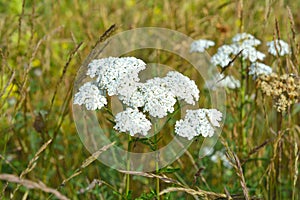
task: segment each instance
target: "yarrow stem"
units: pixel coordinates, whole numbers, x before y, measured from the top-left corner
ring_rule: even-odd
[[[155,164],[156,172],[158,175],[159,171],[159,152],[157,151],[158,147],[157,133],[156,135],[155,133],[154,137],[155,149],[156,153]],[[157,200],[160,200],[159,194],[160,192],[160,180],[157,176],[156,178],[156,188]],[[157,128],[157,124],[155,124],[154,127],[154,132],[156,133]]]
[[[244,120],[245,116],[245,105],[246,87],[247,87],[246,84],[247,68],[246,63],[242,58],[241,60],[241,88],[240,93],[241,97],[240,110],[240,132],[242,135],[242,152],[245,157],[247,152],[246,153],[247,138],[247,134],[245,130],[245,124]]]
[[[128,143],[127,150],[128,148],[127,157],[127,165],[126,167],[127,171],[130,171],[130,155],[131,147],[132,139],[131,135],[128,134]],[[130,189],[130,175],[128,172],[126,175],[126,199],[129,195]]]

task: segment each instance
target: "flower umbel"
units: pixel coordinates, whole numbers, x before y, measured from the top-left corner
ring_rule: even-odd
[[[229,64],[233,57],[239,54],[240,52],[240,58],[241,56],[243,60],[247,59],[251,62],[255,62],[258,60],[262,60],[265,58],[265,54],[264,54],[256,49],[256,45],[257,46],[261,44],[260,40],[256,39],[253,35],[246,33],[237,33],[232,39],[232,43],[228,45],[224,45],[218,48],[217,53],[213,55],[210,62],[216,66],[219,66],[223,68]]]
[[[163,78],[164,83],[169,91],[173,93],[178,99],[186,101],[189,104],[195,105],[195,101],[199,101],[199,93],[200,93],[198,88],[194,81],[189,79],[189,78],[178,72],[174,71],[169,71],[171,72],[168,72],[166,77]]]
[[[233,76],[229,75],[225,76],[224,74],[220,74],[220,76],[215,76],[213,79],[206,82],[206,88],[208,88],[214,90],[217,88],[226,88],[233,89],[240,88],[240,81],[234,78]]]
[[[127,96],[127,90],[122,89],[127,87],[127,83],[134,83],[139,81],[138,75],[140,71],[146,68],[146,64],[141,60],[134,57],[123,57],[119,58],[115,57],[109,57],[107,58],[103,58],[98,60],[94,60],[88,65],[88,69],[87,74],[92,78],[97,77],[97,82],[100,89],[105,89],[108,93],[109,96],[116,95],[120,95]]]
[[[190,50],[191,54],[193,52],[198,52],[202,53],[203,52],[210,47],[214,46],[215,44],[214,42],[210,40],[201,39],[196,41],[194,41],[191,45]]]
[[[279,56],[282,56],[290,54],[290,48],[288,44],[282,40],[278,40],[278,39],[274,41],[267,42],[267,46],[269,47],[268,52],[274,56],[277,56],[277,51]]]
[[[213,136],[214,132],[214,127],[220,127],[219,121],[221,121],[222,115],[222,113],[215,109],[199,109],[197,110],[187,110],[187,112],[185,118],[180,120],[176,122],[175,127],[175,133],[182,137],[186,137],[189,141],[190,140],[197,136],[201,135],[204,137],[209,137]]]
[[[106,98],[103,94],[103,91],[99,89],[95,83],[91,82],[87,82],[79,88],[79,92],[75,94],[74,99],[74,104],[83,105],[85,105],[87,110],[92,110],[101,109],[105,104],[106,106],[107,102]]]
[[[250,66],[249,71],[249,75],[253,75],[253,79],[256,79],[258,76],[263,75],[268,75],[272,73],[272,68],[269,66],[262,63],[256,62],[258,63],[252,63]]]
[[[129,132],[130,135],[133,136],[137,134],[142,134],[140,135],[146,136],[148,132],[151,128],[151,122],[147,119],[145,115],[137,109],[127,108],[126,110],[121,112],[116,115],[115,120],[116,124],[113,128],[121,132]]]
[[[151,127],[151,122],[147,118],[148,115],[154,117],[162,118],[173,112],[176,99],[183,100],[187,103],[195,105],[199,98],[199,90],[195,82],[177,71],[170,71],[164,78],[156,77],[148,80],[144,83],[141,83],[138,75],[141,70],[145,69],[146,65],[142,60],[132,57],[125,57],[121,58],[113,57],[109,57],[92,61],[88,66],[87,75],[97,80],[95,81],[86,83],[80,87],[79,92],[75,94],[74,104],[85,105],[88,110],[93,110],[100,109],[108,103],[104,95],[106,92],[109,97],[115,95],[128,107],[123,111],[116,114],[115,119],[116,124],[113,128],[121,132],[126,132],[133,136],[137,134],[146,136]],[[180,136],[187,137],[189,140],[196,136],[201,135],[205,137],[214,135],[214,127],[219,127],[219,122],[223,114],[214,109],[200,109],[198,110],[188,110],[184,120],[178,121],[175,126],[175,132]],[[146,116],[145,113],[149,114]]]
[[[171,92],[162,84],[164,82],[159,78],[154,78],[149,80],[144,84],[140,87],[140,92],[144,98],[145,103],[144,106],[143,110],[149,113],[151,116],[161,118],[167,116],[168,112],[172,113],[174,111],[174,107],[173,107],[176,102],[175,95]]]

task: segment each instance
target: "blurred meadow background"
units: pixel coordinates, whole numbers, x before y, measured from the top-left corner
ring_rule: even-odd
[[[245,100],[240,94],[240,90],[226,90],[227,98],[227,111],[222,136],[209,156],[199,159],[199,141],[194,142],[182,157],[167,168],[157,172],[132,175],[129,194],[125,195],[126,175],[110,168],[95,160],[82,144],[76,130],[72,114],[73,83],[78,70],[101,36],[106,32],[108,36],[126,30],[142,27],[160,27],[172,29],[183,33],[195,39],[209,39],[217,44],[207,51],[211,55],[217,51],[217,47],[230,42],[233,36],[241,32],[250,33],[262,41],[261,51],[267,53],[266,42],[279,38],[287,42],[291,48],[291,54],[283,58],[267,56],[265,60],[278,75],[288,74],[299,81],[300,53],[300,0],[264,0],[256,1],[234,0],[163,0],[138,1],[133,0],[73,1],[55,1],[13,0],[0,2],[0,138],[0,199],[157,199],[155,179],[160,178],[160,199],[300,199],[299,165],[300,143],[300,104],[295,103],[284,112],[277,112],[272,99],[262,93],[257,82],[248,77],[241,76],[238,66],[230,68],[226,72],[247,83],[246,95],[254,97]],[[172,66],[194,80],[193,69],[182,65],[186,64],[171,56],[163,59],[165,65]],[[195,80],[199,84],[201,99],[206,97],[201,81]]]

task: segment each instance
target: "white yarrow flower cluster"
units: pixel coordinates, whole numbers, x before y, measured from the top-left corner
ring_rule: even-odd
[[[174,111],[173,107],[176,102],[176,98],[183,100],[189,104],[194,105],[199,99],[199,91],[194,81],[185,76],[178,72],[169,71],[166,76],[162,78],[156,77],[152,79],[147,80],[146,83],[140,83],[136,85],[136,88],[133,88],[131,93],[124,99],[123,103],[129,106],[134,107],[144,107],[143,110],[149,113],[151,116],[160,118],[165,117],[168,113]]]
[[[93,110],[100,109],[107,104],[105,93],[109,96],[117,95],[122,102],[128,106],[125,110],[117,114],[115,118],[116,125],[113,128],[121,132],[127,132],[132,136],[138,134],[146,136],[151,127],[151,123],[147,118],[146,113],[153,117],[162,118],[173,112],[176,99],[183,100],[189,104],[195,104],[199,99],[199,91],[194,81],[178,72],[170,71],[165,77],[161,78],[157,77],[146,81],[145,83],[141,83],[138,75],[141,70],[145,69],[146,65],[142,60],[132,57],[125,57],[121,58],[111,57],[91,61],[88,67],[87,75],[97,80],[93,82],[87,82],[79,88],[79,92],[75,94],[74,100],[74,104],[85,105],[88,110]],[[200,134],[205,137],[213,135],[214,131],[213,127],[218,127],[223,114],[216,110],[201,109],[196,111],[189,110],[184,120],[177,121],[175,129],[177,134],[190,139]]]
[[[232,89],[240,88],[240,81],[234,78],[233,76],[229,75],[227,75],[224,79],[223,76],[225,75],[220,76],[222,77],[222,80],[217,83],[218,87],[223,87],[227,88]]]
[[[215,90],[218,88],[224,88],[235,89],[240,88],[241,85],[239,80],[235,79],[233,76],[229,75],[228,74],[225,78],[224,74],[220,74],[219,76],[215,76],[213,79],[206,82],[206,88],[210,89]]]
[[[278,39],[274,41],[267,42],[268,50],[268,52],[274,56],[277,56],[277,50],[280,57],[281,56],[287,55],[291,53],[290,50],[290,48],[288,44],[282,40],[278,40]]]
[[[92,82],[88,82],[79,88],[79,92],[76,93],[74,97],[74,104],[83,105],[85,105],[86,109],[89,110],[93,110],[100,109],[105,105],[107,104],[107,101],[105,96],[104,96],[102,91]]]
[[[257,46],[261,44],[260,40],[256,39],[253,35],[246,33],[239,33],[237,34],[232,38],[232,42],[235,43],[242,43],[244,45],[253,46]]]
[[[126,89],[129,83],[133,84],[139,81],[138,75],[140,71],[146,68],[146,64],[141,60],[134,57],[123,57],[119,58],[115,57],[109,57],[107,58],[103,58],[98,60],[94,60],[88,65],[88,69],[87,74],[92,78],[97,77],[97,81],[100,88],[106,90],[109,96],[117,95],[121,95],[126,96]]]
[[[269,66],[262,63],[256,62],[258,63],[252,63],[250,66],[249,71],[249,75],[252,75],[254,80],[255,79],[259,76],[262,75],[268,75],[272,73],[272,68]]]
[[[211,157],[211,161],[215,162],[213,163],[218,163],[219,161],[223,161],[222,162],[225,167],[231,169],[229,168],[233,168],[232,167],[229,160],[228,159],[223,151],[218,151],[216,152]]]
[[[171,71],[167,73],[166,77],[162,78],[166,86],[178,99],[183,100],[189,104],[195,105],[195,104],[199,99],[199,90],[197,86],[194,81],[189,79],[189,78],[178,72],[174,71]]]
[[[193,52],[198,52],[202,53],[203,52],[210,47],[214,46],[215,44],[214,42],[210,40],[200,39],[201,40],[197,40],[193,42],[192,43],[190,49],[191,54]]]
[[[222,115],[222,113],[215,109],[199,109],[195,110],[187,110],[187,112],[185,118],[180,120],[176,122],[175,127],[175,133],[182,137],[184,137],[190,140],[197,136],[201,135],[204,137],[209,137],[213,136],[215,129],[214,127],[220,127],[219,121],[221,121]]]
[[[160,78],[155,78],[149,80],[144,84],[140,87],[139,91],[142,95],[144,98],[144,102],[143,109],[145,112],[149,112],[150,115],[154,117],[162,118],[166,116],[167,116],[168,112],[172,113],[174,111],[174,107],[173,107],[176,102],[175,95],[171,92],[165,87],[160,86],[161,80]]]
[[[137,109],[127,108],[126,110],[121,112],[116,115],[115,119],[116,125],[113,127],[117,130],[121,132],[130,132],[128,133],[132,136],[138,134],[145,136],[146,136],[148,132],[151,128],[151,123],[146,117],[146,116]]]
[[[250,62],[255,62],[258,60],[262,60],[265,58],[265,54],[257,50],[256,51],[256,46],[260,45],[262,43],[252,35],[247,33],[239,33],[232,38],[232,44],[228,45],[224,45],[218,48],[217,53],[213,55],[210,62],[216,66],[221,66],[222,68],[228,65],[234,56],[238,55],[240,51],[241,52],[240,56],[244,59],[249,59]]]
[[[231,56],[232,52],[233,54],[234,49],[229,45],[224,45],[220,47],[219,47],[216,54],[214,54],[211,58],[211,63],[216,66],[221,66],[223,68],[229,64],[232,59]]]

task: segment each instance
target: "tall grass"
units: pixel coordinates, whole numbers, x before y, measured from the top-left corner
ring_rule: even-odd
[[[73,83],[79,67],[100,39],[99,38],[111,25],[116,24],[115,33],[137,27],[156,26],[174,29],[184,33],[196,39],[203,38],[214,40],[218,46],[228,42],[232,36],[241,31],[249,32],[264,42],[280,37],[288,41],[292,48],[292,55],[285,60],[269,57],[268,61],[278,73],[292,73],[299,78],[299,57],[300,4],[294,0],[260,1],[221,0],[169,1],[152,0],[148,1],[121,0],[105,1],[53,1],[15,0],[0,3],[0,60],[1,64],[0,77],[0,198],[5,199],[52,199],[56,198],[83,199],[123,199],[126,192],[126,172],[113,170],[94,159],[82,144],[76,132],[71,111]],[[232,167],[225,167],[222,159],[215,163],[211,161],[211,157],[198,158],[199,143],[194,142],[186,153],[170,166],[173,170],[167,170],[150,173],[131,173],[130,197],[150,200],[156,197],[156,187],[160,188],[161,199],[191,199],[195,198],[224,199],[228,198],[263,199],[300,199],[299,184],[300,106],[296,104],[284,114],[277,113],[270,98],[265,98],[252,80],[244,78],[244,94],[255,95],[249,104],[239,90],[227,92],[227,116],[221,139],[215,147],[215,152],[220,151],[225,152]],[[167,65],[171,66],[194,79],[193,69],[186,67],[174,57],[162,54]],[[225,73],[239,74],[239,69],[234,68]],[[197,85],[203,85],[200,79],[196,79]],[[216,50],[212,48],[210,54]]]

